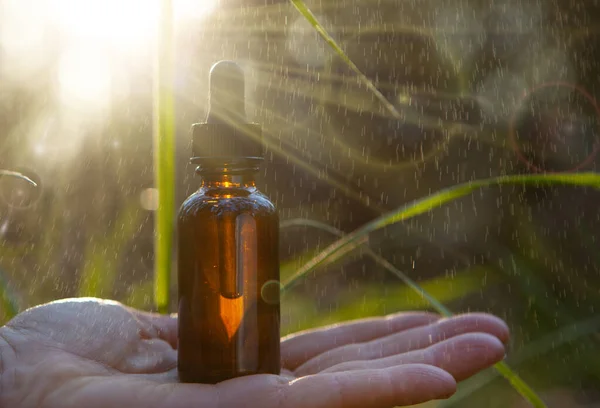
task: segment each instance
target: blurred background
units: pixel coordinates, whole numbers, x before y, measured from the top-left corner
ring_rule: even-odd
[[[321,224],[347,233],[387,211],[460,182],[507,174],[597,170],[600,121],[600,5],[597,1],[457,0],[311,0],[306,3],[356,64],[402,114],[402,120],[393,119],[287,0],[175,0],[175,79],[177,158],[177,206],[200,185],[188,161],[191,124],[205,119],[208,70],[219,59],[236,59],[246,71],[248,116],[261,124],[269,147],[258,185],[277,205],[282,219],[281,253],[283,279],[338,237]],[[20,171],[41,185],[37,189],[18,179],[0,178],[0,322],[5,322],[11,311],[68,296],[109,297],[139,308],[152,309],[153,219],[157,195],[153,187],[152,146],[153,41],[159,0],[0,0],[0,168]],[[508,320],[513,336],[507,362],[554,407],[600,407],[600,192],[587,188],[502,186],[485,189],[425,214],[369,235],[368,247],[419,283],[455,312],[488,311]],[[428,303],[358,248],[341,259],[312,273],[281,298],[283,334],[323,324],[403,310],[428,309]],[[430,407],[524,407],[524,401],[491,369],[462,384],[457,395]],[[176,299],[175,278],[171,298]]]

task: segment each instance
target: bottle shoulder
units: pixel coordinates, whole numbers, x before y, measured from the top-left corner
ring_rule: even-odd
[[[276,215],[276,210],[274,204],[262,193],[256,189],[231,189],[218,191],[212,190],[208,190],[201,188],[186,199],[181,206],[179,212],[179,216],[188,216],[202,212],[203,213],[209,212],[217,214],[228,212],[240,212],[251,213],[255,215]]]

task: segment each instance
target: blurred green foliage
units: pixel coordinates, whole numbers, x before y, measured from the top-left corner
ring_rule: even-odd
[[[119,273],[119,252],[135,235],[141,224],[141,211],[137,200],[130,202],[119,215],[108,234],[104,235],[92,235],[86,246],[84,254],[84,264],[79,285],[78,296],[85,297],[106,297],[110,296]]]

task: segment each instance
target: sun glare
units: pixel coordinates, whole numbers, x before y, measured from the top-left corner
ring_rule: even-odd
[[[109,64],[109,58],[98,50],[90,49],[86,47],[67,49],[60,57],[58,68],[58,83],[60,87],[60,98],[63,103],[75,107],[92,107],[99,108],[104,106],[109,102],[111,83],[111,72]]]
[[[21,87],[45,87],[49,78],[54,86],[53,99],[59,104],[54,108],[58,124],[49,137],[52,141],[33,138],[30,147],[33,154],[45,156],[59,148],[63,158],[66,147],[77,147],[86,133],[83,129],[91,120],[102,123],[125,96],[131,95],[132,78],[137,78],[139,69],[150,75],[148,68],[158,29],[161,0],[0,0],[0,54],[5,57],[0,65],[0,77],[4,83]],[[171,0],[175,30],[185,26],[202,29],[202,23],[216,7],[220,0]],[[120,147],[118,141],[112,146],[116,149]],[[35,128],[31,134],[37,134]]]
[[[133,71],[140,65],[147,65],[147,59],[151,52],[159,20],[160,0],[0,0],[0,50],[11,59],[0,67],[0,74],[7,79],[25,83],[31,79],[23,75],[37,69],[53,71],[56,66],[58,93],[61,101],[71,104],[103,105],[111,95],[111,77],[126,78],[126,72]],[[207,16],[215,7],[218,0],[171,0],[175,25],[196,22]],[[58,60],[46,52],[48,50],[58,50]]]
[[[54,22],[61,32],[65,33],[67,37],[74,37],[81,41],[101,42],[105,45],[128,48],[142,45],[152,38],[157,15],[156,1],[140,0],[56,0],[52,15]]]
[[[157,28],[161,0],[52,0],[54,5],[51,19],[66,40],[67,47],[71,43],[76,44],[76,50],[67,49],[60,59],[58,72],[62,100],[78,103],[83,103],[97,107],[103,105],[111,97],[111,74],[128,68],[126,64],[126,58],[134,59],[140,50],[150,50]],[[197,20],[202,18],[212,11],[217,0],[172,0],[175,21]]]
[[[0,66],[0,75],[9,80],[27,82],[31,76],[44,67],[44,61],[47,55],[47,47],[44,47],[46,35],[47,22],[45,10],[39,6],[39,0],[30,0],[8,1],[0,1],[0,50],[3,60]]]
[[[161,0],[53,0],[53,20],[60,30],[71,36],[91,41],[99,41],[121,49],[126,48],[130,49],[146,45],[150,42],[156,30]],[[172,0],[174,17],[178,21],[201,18],[210,12],[214,8],[216,0]]]

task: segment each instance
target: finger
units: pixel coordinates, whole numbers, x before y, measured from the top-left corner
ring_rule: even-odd
[[[368,341],[397,332],[432,323],[441,317],[436,314],[421,312],[403,313],[380,317],[357,320],[350,323],[340,324],[302,332],[291,335],[282,339],[281,350],[281,355],[283,366],[292,370],[308,360],[333,348],[352,343]]]
[[[322,374],[300,378],[286,383],[281,377],[267,376],[253,376],[221,383],[216,387],[220,392],[219,407],[258,407],[313,408],[352,408],[356,407],[387,408],[394,406],[404,406],[447,397],[455,392],[456,382],[450,374],[436,367],[418,364],[381,369]]]
[[[467,333],[444,341],[423,349],[379,359],[366,361],[355,361],[338,364],[323,372],[333,372],[368,369],[378,369],[416,363],[436,366],[450,373],[457,381],[461,381],[469,377],[503,359],[505,354],[504,345],[495,337],[488,334],[478,333]],[[305,373],[296,373],[301,376]]]
[[[147,339],[139,341],[137,346],[133,349],[122,359],[118,362],[117,369],[123,373],[134,374],[162,374],[170,371],[176,368],[177,364],[177,351],[172,348],[169,344],[161,339]]]
[[[485,314],[467,314],[441,320],[425,326],[421,326],[389,335],[381,338],[362,343],[351,344],[328,351],[309,360],[297,368],[295,372],[316,373],[338,364],[348,361],[377,359],[424,348],[441,341],[461,334],[477,332],[487,333],[496,337],[502,341],[507,341],[509,335],[507,326],[503,321],[493,316]]]
[[[173,315],[164,315],[142,311],[136,309],[130,308],[130,310],[135,316],[137,318],[144,323],[150,326],[154,330],[151,330],[152,335],[167,342],[175,349],[177,349],[178,335],[178,319]]]

